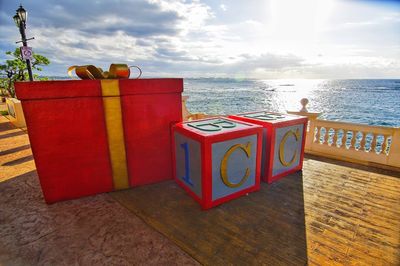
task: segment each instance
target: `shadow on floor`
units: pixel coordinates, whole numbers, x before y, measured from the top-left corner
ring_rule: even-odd
[[[16,176],[11,178],[8,178],[2,181],[0,181],[1,186],[0,187],[0,195],[2,192],[3,187],[4,189],[4,184],[8,183],[19,182],[23,182],[28,179],[31,179],[37,177],[37,173],[36,169],[34,169]],[[4,195],[2,195],[3,197],[4,199]],[[14,197],[15,195],[11,196]],[[21,187],[20,185],[19,187]],[[1,262],[0,264],[1,266]]]
[[[27,145],[23,145],[19,147],[13,148],[8,150],[2,151],[0,151],[0,156],[2,156],[18,152],[24,150],[29,149],[30,147],[30,146],[28,143]]]
[[[13,132],[1,135],[0,134],[0,139],[4,139],[18,136],[26,134],[27,133],[21,130],[19,130],[14,132]]]
[[[197,203],[172,181],[116,192],[110,193],[117,201],[140,217],[151,226],[169,238],[202,264],[210,265],[231,264],[239,265],[258,264],[281,265],[305,265],[307,261],[307,252],[302,173],[299,172],[286,177],[271,185],[262,183],[261,190],[234,200],[207,211],[202,211]]]
[[[7,162],[2,164],[2,166],[13,166],[27,162],[33,160],[33,156],[31,155],[27,156],[24,157],[20,158],[19,158],[15,160]]]

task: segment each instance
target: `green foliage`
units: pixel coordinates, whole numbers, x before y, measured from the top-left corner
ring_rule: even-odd
[[[6,111],[0,111],[0,115],[7,116],[8,114],[8,112]]]
[[[5,64],[0,64],[0,95],[7,95],[15,98],[14,81],[22,81],[29,80],[29,77],[27,69],[26,61],[22,59],[20,49],[16,48],[14,52],[9,51],[5,53],[13,58],[6,60]],[[33,53],[33,60],[31,61],[32,71],[42,71],[41,66],[45,66],[50,64],[50,60],[40,54]],[[46,80],[49,78],[40,78],[35,73],[34,78],[36,80]]]

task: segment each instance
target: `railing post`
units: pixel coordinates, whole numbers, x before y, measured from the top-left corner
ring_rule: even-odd
[[[390,147],[390,151],[388,157],[388,165],[400,168],[400,128],[394,128],[394,133],[392,136],[392,142]]]
[[[306,137],[305,146],[305,151],[311,151],[312,149],[312,145],[314,140],[315,128],[315,123],[317,119],[321,114],[320,112],[308,112],[306,106],[309,102],[310,101],[306,98],[302,98],[300,102],[302,106],[301,110],[297,112],[295,111],[287,111],[287,113],[292,114],[294,114],[308,117],[309,121],[308,126]]]
[[[183,121],[189,120],[188,119],[190,115],[191,117],[191,113],[188,110],[186,104],[186,102],[189,97],[190,96],[182,96],[182,115]]]

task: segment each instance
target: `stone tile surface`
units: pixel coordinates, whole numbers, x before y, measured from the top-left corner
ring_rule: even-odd
[[[168,239],[147,225],[138,217],[122,206],[107,194],[100,195],[48,205],[44,202],[37,175],[32,158],[27,135],[12,127],[4,117],[0,116],[0,265],[195,265],[199,264]]]

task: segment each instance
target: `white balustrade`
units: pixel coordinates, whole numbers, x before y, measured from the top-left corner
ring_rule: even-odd
[[[400,169],[400,128],[377,126],[372,126],[360,124],[342,122],[317,119],[320,113],[308,113],[306,106],[308,103],[308,99],[302,99],[301,103],[304,107],[298,112],[288,112],[309,117],[309,127],[307,132],[305,152],[316,155],[326,157],[385,168],[389,168]]]

